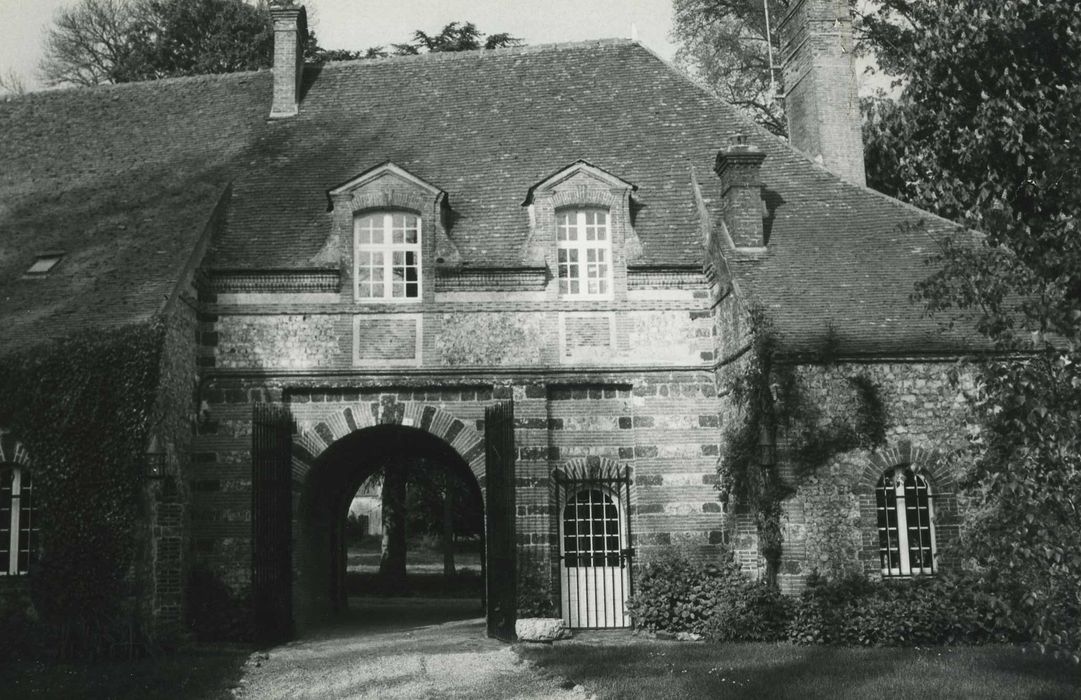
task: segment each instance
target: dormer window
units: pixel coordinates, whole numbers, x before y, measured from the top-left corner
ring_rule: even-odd
[[[612,253],[608,210],[596,208],[577,209],[565,209],[557,212],[557,257],[559,289],[560,296],[595,297],[606,297],[612,293]]]
[[[361,300],[382,300],[397,301],[420,300],[421,291],[421,218],[413,213],[398,211],[364,213],[354,219],[356,299]]]

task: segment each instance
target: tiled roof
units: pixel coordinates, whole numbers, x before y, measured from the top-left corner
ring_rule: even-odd
[[[813,341],[830,320],[840,336],[869,352],[937,352],[956,347],[957,339],[941,335],[908,299],[913,283],[927,273],[923,260],[934,244],[926,233],[902,230],[899,225],[926,217],[933,231],[946,231],[947,224],[863,188],[842,182],[748,121],[730,106],[693,84],[639,44],[620,40],[343,63],[308,69],[299,116],[269,122],[269,71],[36,95],[0,105],[0,247],[0,316],[18,318],[17,335],[150,313],[174,277],[226,182],[235,182],[225,224],[206,263],[218,269],[311,268],[330,231],[327,190],[387,160],[446,191],[455,222],[450,232],[466,265],[520,266],[529,217],[522,203],[531,185],[581,159],[638,186],[635,227],[644,252],[637,264],[663,266],[701,264],[703,252],[691,174],[694,169],[714,222],[720,222],[718,181],[712,170],[716,152],[740,132],[768,154],[761,173],[774,214],[769,251],[762,260],[734,264],[744,289],[773,311],[778,327],[795,346]],[[66,248],[70,256],[45,280],[18,279],[41,248]]]
[[[0,319],[0,353],[87,328],[136,322],[153,316],[173,290],[191,251],[230,179],[240,155],[248,149],[266,114],[265,76],[250,74],[206,77],[33,94],[0,102]],[[63,260],[46,276],[30,280],[22,276],[41,252],[63,250]]]

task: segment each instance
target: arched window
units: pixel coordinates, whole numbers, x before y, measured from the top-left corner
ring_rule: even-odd
[[[924,476],[915,472],[907,464],[890,469],[884,473],[876,486],[876,506],[880,548],[881,568],[884,576],[907,576],[933,574],[935,569],[935,541],[933,519],[933,510],[928,483]]]
[[[557,244],[559,291],[561,296],[582,297],[608,297],[612,290],[612,261],[611,238],[609,227],[609,212],[605,209],[590,208],[586,209],[564,209],[557,212]]]
[[[38,529],[35,514],[32,480],[28,470],[9,464],[0,464],[0,575],[18,575],[27,573],[32,562]]]
[[[415,214],[400,211],[366,213],[354,219],[356,248],[355,253],[355,275],[356,297],[362,300],[419,301],[421,294],[421,218]]]

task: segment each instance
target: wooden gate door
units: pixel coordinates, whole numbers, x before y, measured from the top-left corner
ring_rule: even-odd
[[[291,638],[293,631],[292,608],[292,479],[291,462],[293,423],[288,407],[256,403],[253,407],[252,455],[252,604],[257,640],[265,644],[276,644]]]
[[[512,402],[506,402],[485,409],[486,485],[486,609],[488,635],[506,641],[513,641],[515,637],[516,605],[517,601],[516,580],[516,531],[514,411]]]

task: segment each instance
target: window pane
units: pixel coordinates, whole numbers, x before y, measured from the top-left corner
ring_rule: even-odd
[[[13,470],[4,468],[0,473],[0,573],[9,573],[10,551],[10,530],[12,518],[12,492]]]

